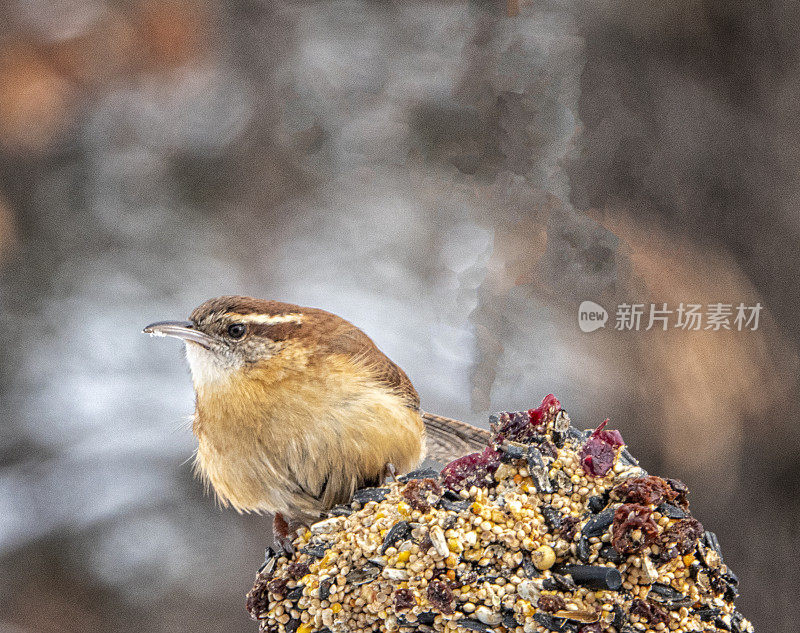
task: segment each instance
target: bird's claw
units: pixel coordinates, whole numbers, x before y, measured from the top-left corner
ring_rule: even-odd
[[[280,513],[276,513],[273,520],[273,537],[278,548],[288,556],[292,556],[295,552],[292,541],[290,525]]]
[[[275,538],[276,544],[281,551],[288,557],[294,556],[295,550],[290,537],[284,537],[276,536]]]
[[[393,483],[397,483],[397,471],[395,465],[390,462],[385,463],[384,481],[388,481]]]

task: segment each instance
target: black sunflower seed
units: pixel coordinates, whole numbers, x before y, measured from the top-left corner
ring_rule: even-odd
[[[383,501],[389,492],[389,488],[364,488],[355,492],[351,501],[360,502],[362,505],[372,501],[378,502]]]
[[[491,627],[485,624],[479,620],[470,618],[463,618],[458,621],[458,627],[473,631],[486,632],[491,630]]]
[[[380,555],[385,554],[386,550],[405,538],[410,535],[411,529],[408,521],[399,521],[392,526],[386,535],[379,551]]]
[[[604,509],[608,502],[608,495],[596,495],[589,498],[587,502],[587,508],[591,513],[596,514],[600,512]]]
[[[409,473],[398,478],[399,482],[406,483],[411,480],[418,479],[424,479],[429,478],[438,479],[440,473],[436,470],[431,468],[422,468],[409,472]]]
[[[625,558],[621,553],[616,550],[613,546],[609,544],[604,544],[601,548],[599,552],[599,556],[604,559],[609,561],[615,564],[621,564]]]
[[[613,522],[614,514],[614,509],[608,507],[607,509],[598,514],[595,515],[587,522],[582,531],[582,535],[588,538],[601,536]]]
[[[591,555],[591,551],[590,544],[588,540],[584,535],[579,540],[577,546],[577,555],[580,560],[585,563],[588,563]]]
[[[674,519],[682,519],[688,516],[686,512],[676,506],[669,503],[663,503],[657,507],[656,511],[660,512],[663,516]]]

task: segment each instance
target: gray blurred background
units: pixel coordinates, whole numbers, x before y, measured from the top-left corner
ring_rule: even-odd
[[[609,416],[648,470],[688,482],[694,513],[721,538],[727,561],[741,577],[740,607],[762,633],[796,632],[800,491],[797,376],[800,291],[800,79],[797,4],[787,1],[668,0],[653,4],[627,0],[336,2],[245,0],[4,0],[0,28],[0,631],[254,632],[242,605],[268,540],[268,520],[219,510],[190,474],[192,393],[179,343],[147,339],[139,330],[152,320],[180,318],[211,295],[241,293],[323,307],[362,326],[412,377],[426,409],[483,424],[491,410],[528,408],[553,391],[583,429]],[[614,307],[624,302],[764,304],[760,328],[755,332],[613,331]],[[577,328],[577,305],[589,298],[613,313],[606,328],[587,335]]]

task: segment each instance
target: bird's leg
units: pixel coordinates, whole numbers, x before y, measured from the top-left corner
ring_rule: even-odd
[[[393,482],[397,482],[397,471],[395,465],[390,462],[386,462],[384,469],[384,482],[388,481]]]
[[[294,553],[294,549],[292,545],[293,540],[291,536],[292,528],[290,524],[280,513],[275,513],[273,521],[273,535],[276,543],[283,552],[290,556]]]

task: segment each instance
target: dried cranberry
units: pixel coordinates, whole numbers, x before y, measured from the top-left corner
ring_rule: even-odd
[[[454,597],[452,591],[446,582],[439,580],[432,580],[428,586],[427,591],[427,599],[431,605],[445,615],[450,615],[454,613],[453,603]]]
[[[488,481],[488,477],[496,471],[500,463],[501,453],[489,445],[484,451],[467,455],[456,460],[447,465],[441,472],[443,485],[449,489],[457,492],[463,489],[467,489],[473,485],[485,485]]]
[[[612,544],[617,551],[624,554],[629,554],[641,552],[646,547],[655,543],[658,536],[657,526],[652,517],[652,512],[648,507],[636,504],[625,504],[616,509],[614,514]],[[640,530],[640,535],[633,535],[636,530]]]
[[[568,516],[564,516],[561,521],[561,525],[559,529],[559,533],[566,541],[570,541],[574,540],[578,525],[581,521],[580,517]]]
[[[674,543],[676,548],[680,554],[688,554],[694,551],[697,541],[704,532],[704,528],[700,522],[693,518],[685,518],[677,521],[665,530],[661,537],[662,546],[666,548],[669,544]]]
[[[417,604],[412,590],[405,588],[400,588],[395,591],[394,596],[394,606],[396,611],[406,610],[412,608]]]
[[[566,609],[566,604],[563,598],[557,595],[541,595],[538,600],[538,606],[539,610],[549,613],[554,613],[558,611]]]
[[[441,487],[433,478],[426,478],[424,479],[415,479],[408,482],[401,492],[401,496],[406,499],[413,508],[421,512],[427,512],[430,508],[432,504],[436,503],[443,493]]]
[[[526,412],[509,412],[500,414],[497,424],[492,428],[497,439],[503,438],[514,441],[528,443],[540,437],[546,425],[561,409],[561,405],[554,395],[550,394],[542,400],[539,407],[531,409]]]
[[[628,479],[616,486],[612,491],[612,496],[626,503],[632,503],[644,505],[658,505],[665,501],[672,501],[677,498],[677,494],[665,479],[655,476],[648,476]]]
[[[666,481],[675,494],[674,503],[685,510],[688,510],[689,504],[686,498],[689,491],[687,485],[680,481],[680,480],[668,478]]]
[[[530,418],[527,412],[505,412],[500,414],[498,421],[492,428],[493,434],[498,442],[503,438],[519,442],[529,442],[537,435],[535,427],[531,426],[530,422]]]
[[[606,419],[591,435],[580,451],[580,459],[582,467],[587,475],[595,477],[605,476],[612,467],[616,456],[616,449],[625,444],[618,430],[603,430],[610,420]]]
[[[246,608],[252,619],[257,620],[261,614],[267,611],[269,606],[268,585],[270,581],[267,577],[263,577],[259,575],[253,587],[247,595],[246,600]]]
[[[528,413],[530,424],[535,427],[544,427],[549,420],[555,416],[561,409],[561,405],[557,398],[552,394],[548,394],[542,401],[539,407],[529,410]]]
[[[637,615],[643,619],[648,623],[653,625],[657,625],[661,623],[667,624],[669,620],[667,613],[655,604],[637,598],[632,601],[632,605],[630,611],[631,615]]]
[[[268,589],[269,593],[279,598],[283,598],[286,594],[287,586],[287,581],[282,578],[275,578],[268,583]]]
[[[288,566],[287,571],[288,575],[295,580],[298,580],[310,572],[309,566],[305,563],[299,562],[293,562]]]
[[[419,547],[421,551],[426,552],[433,547],[433,543],[430,537],[430,533],[426,533],[424,537],[419,543]]]

